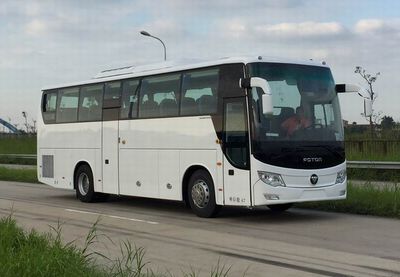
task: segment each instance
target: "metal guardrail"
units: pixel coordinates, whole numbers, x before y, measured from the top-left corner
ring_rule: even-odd
[[[400,162],[396,162],[378,161],[347,161],[347,167],[349,168],[353,168],[372,169],[400,169]]]
[[[375,169],[400,169],[400,162],[375,161],[347,161],[347,167],[350,168]],[[23,159],[35,159],[38,157],[34,154],[0,154],[0,157],[16,158]]]
[[[37,159],[37,155],[35,154],[0,154],[0,159],[1,157],[10,158],[27,159],[33,159],[31,160],[35,159],[35,160]]]

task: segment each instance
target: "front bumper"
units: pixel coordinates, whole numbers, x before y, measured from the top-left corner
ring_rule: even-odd
[[[342,183],[321,187],[273,187],[266,184],[259,179],[254,185],[254,206],[277,204],[291,203],[300,202],[315,201],[334,200],[346,199],[347,193],[347,179]]]

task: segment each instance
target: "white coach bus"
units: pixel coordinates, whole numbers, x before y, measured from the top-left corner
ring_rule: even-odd
[[[199,217],[213,217],[221,206],[268,206],[271,210],[282,211],[287,209],[295,202],[346,199],[346,167],[342,121],[337,93],[351,90],[351,86],[335,85],[330,69],[325,64],[311,61],[303,62],[269,59],[260,57],[228,58],[207,62],[189,64],[168,62],[152,66],[128,67],[106,70],[87,81],[43,88],[40,115],[38,119],[38,177],[40,182],[59,188],[74,189],[78,198],[84,202],[92,202],[111,194],[185,201]]]

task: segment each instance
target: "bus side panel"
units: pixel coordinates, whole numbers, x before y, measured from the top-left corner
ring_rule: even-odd
[[[185,172],[191,165],[202,165],[209,171],[216,185],[223,185],[222,180],[219,180],[216,171],[217,151],[221,152],[220,144],[216,143],[217,137],[213,123],[210,116],[195,116],[191,117],[161,118],[148,119],[124,120],[119,121],[120,138],[119,153],[120,194],[127,195],[177,200],[182,200],[182,179]],[[217,203],[222,205],[223,196],[217,196]]]
[[[120,194],[123,195],[140,196],[154,198],[158,198],[159,195],[158,190],[158,150],[148,149],[121,149],[120,152]]]
[[[96,169],[96,157],[100,155],[100,150],[90,149],[86,150],[70,149],[39,149],[38,157],[39,169],[39,181],[57,188],[73,189],[74,176],[74,170],[77,164],[77,161],[83,161],[89,164],[93,171],[93,175],[95,187],[95,191],[101,191],[101,175],[93,169]],[[53,177],[43,177],[43,172],[42,167],[53,167]],[[49,162],[49,156],[52,161],[52,166]]]
[[[50,124],[43,126],[41,121],[38,127],[38,178],[40,182],[59,188],[73,189],[74,169],[79,162],[87,162],[91,168],[93,173],[94,187],[94,191],[102,191],[101,160],[101,122],[61,124]]]
[[[180,200],[182,199],[181,193],[180,160],[180,152],[176,150],[159,150],[159,179],[158,181],[159,185],[159,197],[163,199]]]

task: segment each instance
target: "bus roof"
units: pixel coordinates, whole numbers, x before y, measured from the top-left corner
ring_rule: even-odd
[[[205,61],[199,60],[189,60],[169,61],[153,64],[136,66],[130,65],[107,69],[100,72],[92,78],[84,81],[68,83],[59,85],[47,86],[41,90],[48,90],[60,88],[77,86],[81,85],[98,83],[101,82],[112,81],[131,78],[165,73],[192,69],[213,66],[226,64],[241,63],[245,64],[258,62],[265,63],[282,63],[297,64],[315,66],[328,67],[325,62],[309,60],[296,60],[284,58],[279,58],[264,56],[243,56],[239,57],[226,57],[218,59]]]

